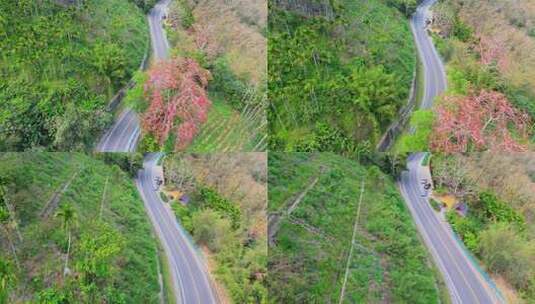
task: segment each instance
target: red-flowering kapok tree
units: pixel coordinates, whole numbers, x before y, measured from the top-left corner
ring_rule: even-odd
[[[509,62],[507,56],[507,43],[506,41],[507,33],[501,33],[501,35],[499,36],[492,35],[492,36],[482,34],[478,35],[479,37],[479,43],[477,47],[480,55],[480,62],[485,65],[496,64],[499,69],[503,71],[509,68]]]
[[[142,120],[143,130],[153,134],[161,146],[172,131],[176,132],[177,137],[175,149],[184,150],[191,142],[199,130],[200,125],[206,122],[208,111],[211,105],[206,93],[206,87],[211,76],[209,72],[192,59],[188,58],[177,58],[159,62],[148,71],[148,79],[145,85],[145,93],[150,101],[150,105]]]
[[[437,119],[434,125],[434,131],[431,140],[431,150],[449,153],[464,152],[474,149],[479,150],[492,150],[518,152],[527,150],[527,146],[519,142],[527,140],[531,122],[529,116],[511,105],[505,96],[499,92],[482,90],[479,94],[473,94],[461,97],[455,96],[446,97],[444,101],[436,109]],[[515,139],[510,131],[514,129]]]

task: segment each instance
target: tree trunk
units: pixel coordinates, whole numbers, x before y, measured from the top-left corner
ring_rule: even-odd
[[[70,251],[71,241],[71,232],[69,229],[68,236],[68,243],[67,254],[65,262],[64,270],[63,275],[65,276],[67,272],[68,268],[68,264]]]

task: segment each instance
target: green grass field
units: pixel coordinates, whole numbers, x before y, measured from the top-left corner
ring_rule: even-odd
[[[118,167],[109,165],[83,154],[67,153],[0,153],[0,173],[8,202],[14,207],[16,222],[22,238],[16,239],[17,232],[9,229],[9,234],[15,245],[21,269],[17,269],[3,231],[0,245],[1,259],[9,261],[16,279],[10,289],[10,301],[16,302],[33,300],[49,303],[85,302],[90,303],[158,303],[160,287],[157,276],[157,243],[152,234],[150,224],[137,190],[130,177]],[[65,205],[71,205],[76,217],[71,225],[72,238],[71,253],[68,266],[71,274],[63,279],[62,275],[67,245],[67,233],[56,213]],[[56,203],[51,199],[56,192],[64,187],[69,180],[71,181]]]
[[[358,206],[361,184],[364,180],[364,191],[352,257],[350,261],[344,303],[439,303],[438,280],[429,264],[428,255],[418,239],[416,230],[392,179],[373,166],[365,167],[356,162],[328,153],[307,154],[299,153],[269,153],[269,212],[282,214],[301,192],[317,177],[318,181],[306,194],[291,214],[281,217],[279,229],[269,250],[269,281],[270,303],[330,303],[339,301]]]

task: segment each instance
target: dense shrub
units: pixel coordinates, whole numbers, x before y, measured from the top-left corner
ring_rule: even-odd
[[[102,159],[112,163],[122,163],[123,156],[108,154],[91,157],[83,153],[6,153],[0,154],[0,176],[6,177],[6,191],[16,199],[9,199],[14,215],[9,227],[16,227],[18,233],[10,228],[9,238],[19,240],[15,243],[18,260],[7,246],[0,246],[0,275],[3,282],[8,281],[9,302],[74,303],[159,303],[158,262],[157,242],[153,234],[149,220],[132,179],[117,166],[106,163]],[[61,195],[56,209],[48,216],[43,216],[40,211],[47,208],[50,197],[68,183],[67,187]],[[68,274],[64,274],[65,257],[70,239],[68,235],[72,235],[68,265]],[[10,276],[4,278],[2,261],[7,261],[12,272]],[[0,301],[5,290],[3,284],[0,290]],[[0,222],[2,218],[2,201],[0,201]],[[6,233],[2,232],[2,245]],[[70,221],[66,224],[67,213]],[[20,233],[20,240],[15,236]]]
[[[220,195],[214,190],[206,187],[201,187],[199,190],[200,197],[203,201],[202,205],[209,208],[219,212],[227,217],[231,220],[232,226],[236,230],[240,225],[240,220],[241,212],[238,206],[234,203],[224,198]]]
[[[239,79],[230,69],[226,60],[225,57],[218,57],[212,65],[210,69],[212,73],[213,79],[209,84],[209,90],[222,94],[225,99],[235,110],[240,111],[244,108],[245,104],[241,102],[247,95],[251,89],[244,80]]]
[[[142,154],[132,153],[97,153],[95,158],[102,159],[106,164],[116,165],[122,170],[127,173],[132,177],[136,177],[139,169],[141,169],[143,165],[143,158]]]
[[[427,265],[425,249],[420,244],[409,214],[395,187],[394,180],[373,163],[385,161],[382,155],[368,156],[358,162],[329,153],[269,153],[269,208],[275,219],[281,215],[278,229],[270,241],[269,268],[268,288],[274,303],[314,302],[323,303],[338,301],[342,282],[337,274],[344,274],[348,251],[353,243],[354,253],[348,278],[346,299],[356,303],[379,302],[387,296],[394,303],[438,303],[438,298],[435,278]],[[297,205],[289,215],[284,215],[304,189],[309,189]],[[356,211],[360,210],[358,234],[351,240]],[[385,288],[380,290],[374,289],[375,284],[384,284]],[[310,183],[317,178],[317,182],[309,190]],[[365,194],[360,198],[361,184]],[[270,222],[270,228],[276,226]]]
[[[147,13],[157,2],[159,0],[128,0],[135,4],[145,12]]]

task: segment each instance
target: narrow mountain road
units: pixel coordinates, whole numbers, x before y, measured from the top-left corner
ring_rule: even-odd
[[[126,108],[120,115],[118,119],[108,131],[104,135],[101,139],[97,147],[97,152],[131,152],[135,151],[138,140],[139,139],[140,129],[139,119],[136,113],[131,109]]]
[[[411,27],[417,48],[420,60],[423,66],[424,88],[424,93],[421,101],[420,108],[427,109],[431,107],[436,96],[440,95],[446,90],[447,84],[446,75],[444,65],[432,41],[427,32],[427,20],[430,20],[430,7],[438,0],[424,0],[417,9],[411,20]]]
[[[96,148],[96,152],[132,152],[136,150],[137,143],[139,139],[140,131],[140,124],[138,116],[132,109],[126,108],[108,131],[104,135],[100,140]],[[167,59],[169,46],[165,33],[162,26],[162,20],[166,10],[171,0],[162,0],[152,9],[147,16],[150,30],[151,43],[155,60]]]
[[[157,3],[154,8],[149,12],[148,17],[150,32],[152,47],[154,56],[156,60],[166,59],[168,56],[169,44],[162,25],[162,21],[168,6],[171,0],[163,0]]]
[[[408,171],[403,172],[399,184],[400,190],[415,221],[417,228],[443,277],[450,294],[452,303],[461,303],[465,304],[478,303],[484,304],[495,303],[501,303],[501,299],[466,254],[454,237],[453,232],[449,226],[430,205],[429,200],[430,190],[425,190],[424,185],[432,182],[429,167],[420,165],[426,153],[416,153],[409,156],[408,163]]]
[[[152,223],[168,258],[172,285],[175,290],[176,303],[185,304],[205,304],[218,303],[217,296],[212,286],[207,269],[187,235],[177,221],[175,216],[169,206],[160,199],[156,178],[163,180],[163,168],[157,164],[161,156],[160,152],[146,155],[143,169],[139,171],[136,181],[136,185],[144,203]]]
[[[415,90],[423,90],[423,96],[418,100],[420,109],[429,109],[433,104],[435,98],[446,90],[447,86],[447,79],[444,65],[428,33],[428,20],[432,19],[430,8],[439,0],[423,0],[414,13],[410,21],[410,25],[417,51],[423,70],[423,75],[416,75],[423,78],[421,83],[417,81]],[[410,113],[415,109],[411,99],[409,103],[399,114],[399,119],[389,126],[382,138],[377,145],[377,150],[381,152],[389,150],[402,132],[406,132],[413,133],[416,129],[412,126],[405,130],[405,125],[410,119]],[[423,88],[419,87],[423,84]]]
[[[453,304],[467,304],[476,303],[485,304],[503,302],[497,293],[486,279],[455,238],[454,234],[447,222],[437,212],[433,210],[429,202],[430,190],[425,190],[425,185],[432,182],[431,174],[428,166],[421,166],[426,153],[414,153],[409,156],[407,165],[408,171],[404,171],[399,182],[399,188],[425,244],[443,277]],[[424,93],[420,105],[420,109],[428,109],[432,107],[435,98],[446,90],[447,83],[444,65],[432,41],[427,32],[428,22],[431,18],[430,7],[438,0],[424,0],[417,9],[411,20],[411,26],[418,52],[423,68]]]

